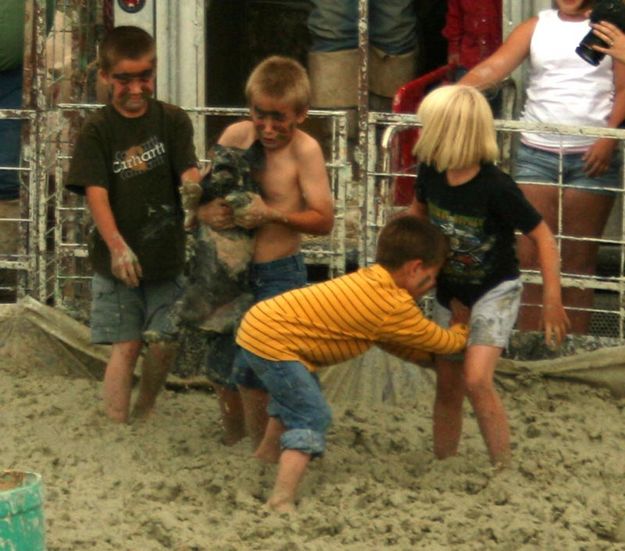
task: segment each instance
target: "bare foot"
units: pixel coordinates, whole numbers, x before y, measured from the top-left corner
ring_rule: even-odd
[[[284,513],[291,514],[296,513],[296,508],[293,502],[274,497],[271,497],[267,502],[265,506],[268,510],[279,513]]]
[[[253,457],[264,463],[277,464],[279,461],[281,450],[275,447],[262,446],[262,445],[253,453]]]
[[[240,431],[225,431],[220,440],[223,445],[227,446],[233,446],[243,439],[246,435],[245,430]]]
[[[104,410],[108,419],[113,422],[119,424],[123,424],[128,422],[128,416],[127,412],[119,411],[120,410],[112,407],[105,406]]]
[[[131,422],[144,422],[148,420],[153,414],[154,410],[154,406],[146,407],[142,407],[138,404],[136,404],[132,411],[131,418]]]

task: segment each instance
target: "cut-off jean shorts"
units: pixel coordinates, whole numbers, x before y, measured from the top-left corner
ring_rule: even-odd
[[[315,456],[321,455],[325,449],[325,436],[332,419],[331,410],[321,390],[318,377],[298,361],[273,361],[262,358],[240,347],[238,358],[242,366],[253,371],[260,380],[269,393],[268,415],[280,420],[286,429],[280,440],[281,448],[297,450]]]
[[[142,282],[135,288],[128,287],[118,280],[95,273],[92,279],[91,337],[92,343],[107,344],[138,340],[173,340],[176,336],[176,328],[171,313],[172,307],[181,294],[184,282],[183,275],[171,280],[155,282]]]
[[[562,164],[562,181],[566,188],[577,189],[591,193],[613,196],[622,186],[620,178],[620,166],[621,156],[615,151],[608,170],[599,176],[593,177],[588,176],[584,171],[585,162],[583,158],[584,153],[568,153],[563,155]],[[518,149],[514,172],[514,178],[520,184],[533,182],[546,183],[557,183],[559,175],[560,157],[559,153],[552,152],[528,146],[521,143]]]
[[[469,336],[467,346],[476,345],[485,345],[502,348],[506,348],[513,328],[517,318],[520,305],[522,286],[520,278],[503,282],[487,292],[475,303],[471,309],[469,325]],[[448,327],[451,317],[451,311],[436,301],[434,301],[433,312],[433,320],[443,327]]]

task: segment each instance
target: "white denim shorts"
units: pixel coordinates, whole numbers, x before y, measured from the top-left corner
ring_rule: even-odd
[[[520,278],[503,282],[487,292],[472,306],[470,316],[468,346],[475,345],[485,345],[506,348],[519,311],[522,288]],[[434,300],[432,315],[434,321],[443,327],[448,327],[452,312]]]

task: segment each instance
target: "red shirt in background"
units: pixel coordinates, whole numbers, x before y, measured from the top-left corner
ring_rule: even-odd
[[[448,7],[445,27],[442,32],[443,36],[448,39],[448,60],[469,69],[492,54],[502,44],[502,0],[448,0]]]

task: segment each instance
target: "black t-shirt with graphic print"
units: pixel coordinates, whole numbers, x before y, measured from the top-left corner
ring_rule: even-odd
[[[514,279],[520,274],[516,255],[514,230],[518,229],[525,234],[533,230],[543,218],[526,199],[513,179],[492,164],[484,164],[474,178],[462,185],[452,186],[448,184],[446,175],[425,164],[421,164],[415,186],[416,199],[427,206],[430,220],[449,237],[451,249],[450,255],[438,278],[436,292],[438,301],[447,306],[452,298],[457,298],[467,306],[471,306],[486,292],[504,281]]]
[[[183,215],[179,193],[180,175],[189,168],[198,165],[193,142],[193,129],[190,119],[181,108],[155,100],[149,100],[148,110],[142,117],[126,119],[109,104],[90,116],[82,128],[76,144],[67,180],[67,189],[84,195],[86,186],[101,186],[108,190],[109,202],[120,233],[140,260],[144,281],[156,281],[170,279],[181,273],[184,263],[184,240]],[[99,233],[94,229],[89,249],[92,266],[96,272],[111,277],[110,254]]]

